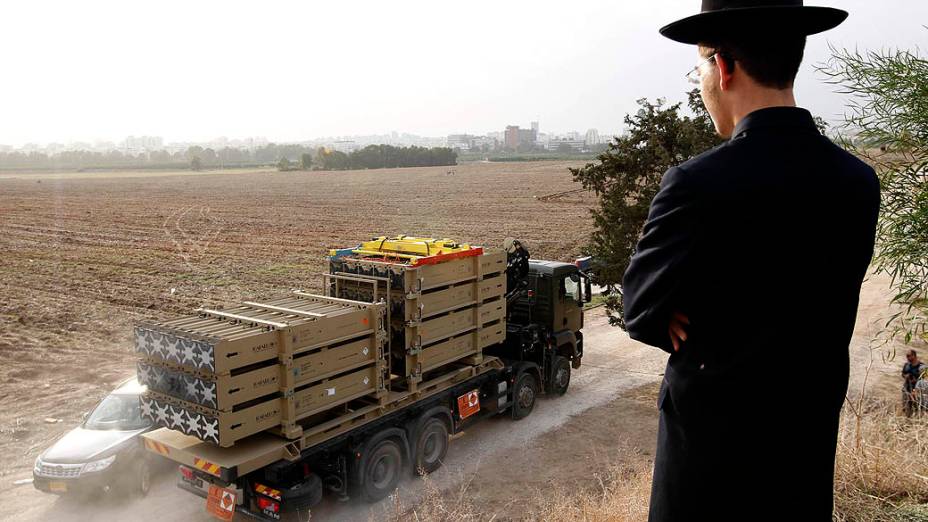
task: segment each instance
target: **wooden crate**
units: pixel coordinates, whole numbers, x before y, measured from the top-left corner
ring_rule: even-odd
[[[297,390],[291,395],[274,397],[242,404],[230,411],[221,411],[186,401],[152,390],[146,391],[141,398],[142,416],[157,425],[176,430],[225,447],[231,446],[237,441],[259,432],[274,429],[292,433],[296,427],[295,437],[300,435],[299,421],[305,418],[364,396],[378,397],[385,393],[385,382],[375,366],[369,366],[319,381]]]
[[[294,354],[343,341],[375,334],[383,327],[382,305],[341,300],[295,292],[291,296],[260,303],[249,302],[227,310],[200,310],[197,315],[160,323],[148,323],[137,326],[135,330],[136,351],[147,359],[182,366],[194,371],[225,374],[237,369],[277,359],[282,361]]]
[[[138,381],[150,389],[181,400],[222,411],[231,411],[236,406],[253,400],[271,395],[292,393],[297,387],[363,366],[374,365],[383,357],[381,345],[373,334],[360,339],[324,347],[296,355],[289,366],[280,364],[276,360],[262,366],[247,368],[227,374],[218,375],[204,372],[194,372],[182,366],[144,359],[138,362]]]
[[[506,254],[502,250],[480,250],[463,257],[446,259],[439,256],[434,263],[416,264],[417,260],[356,256],[345,253],[330,258],[330,271],[333,276],[326,287],[329,292],[338,297],[370,301],[381,297],[389,302],[389,323],[392,373],[406,378],[408,389],[415,389],[424,372],[470,357],[475,361],[481,360],[483,348],[503,341],[505,337]],[[481,331],[488,326],[493,326],[492,335]]]
[[[447,339],[426,347],[418,354],[414,364],[419,365],[415,374],[419,375],[432,370],[468,357],[475,357],[474,362],[479,362],[482,358],[482,349],[504,341],[506,334],[505,322],[498,321],[481,328]]]
[[[506,268],[506,253],[500,250],[484,250],[481,255],[457,258],[434,264],[411,265],[406,263],[351,257],[330,257],[330,272],[352,274],[388,278],[392,290],[399,290],[405,293],[418,293],[437,288],[441,288],[466,281],[481,280],[489,276],[504,273]]]
[[[259,432],[278,427],[281,423],[281,404],[279,398],[267,401],[231,412],[220,412],[189,403],[149,390],[140,397],[142,417],[151,421],[157,426],[166,427],[214,444],[225,447],[232,446],[234,442]]]
[[[265,302],[246,302],[237,307],[222,311],[202,310],[196,315],[162,323],[148,323],[137,328],[138,374],[140,382],[148,387],[143,403],[143,414],[157,424],[224,446],[263,430],[272,429],[298,436],[300,419],[364,396],[378,400],[385,395],[389,367],[384,349],[384,304],[366,303],[295,292],[289,296]]]

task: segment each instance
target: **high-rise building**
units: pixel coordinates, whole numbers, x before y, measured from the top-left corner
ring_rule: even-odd
[[[515,150],[521,147],[530,147],[534,146],[537,139],[537,122],[532,122],[533,128],[529,129],[523,129],[518,126],[506,126],[504,144],[505,148]]]
[[[520,130],[519,126],[507,126],[504,135],[504,146],[508,149],[517,149],[520,143]]]

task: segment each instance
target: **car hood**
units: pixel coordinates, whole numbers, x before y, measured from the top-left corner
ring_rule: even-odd
[[[68,433],[52,445],[40,458],[44,461],[58,463],[83,463],[107,456],[117,447],[144,432],[145,429],[127,431],[117,430],[90,430],[79,426]]]

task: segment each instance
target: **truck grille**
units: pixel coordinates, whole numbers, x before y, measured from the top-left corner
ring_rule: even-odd
[[[41,462],[36,472],[39,476],[54,478],[76,478],[78,477],[83,466],[82,464],[58,464]]]

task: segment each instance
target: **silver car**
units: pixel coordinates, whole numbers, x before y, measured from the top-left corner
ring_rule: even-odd
[[[38,456],[33,471],[33,486],[41,491],[57,494],[79,494],[108,493],[115,489],[146,495],[151,485],[151,462],[144,449],[139,435],[153,429],[152,425],[140,416],[139,396],[146,390],[134,377],[122,383],[91,410],[85,417],[81,425],[70,431]]]

